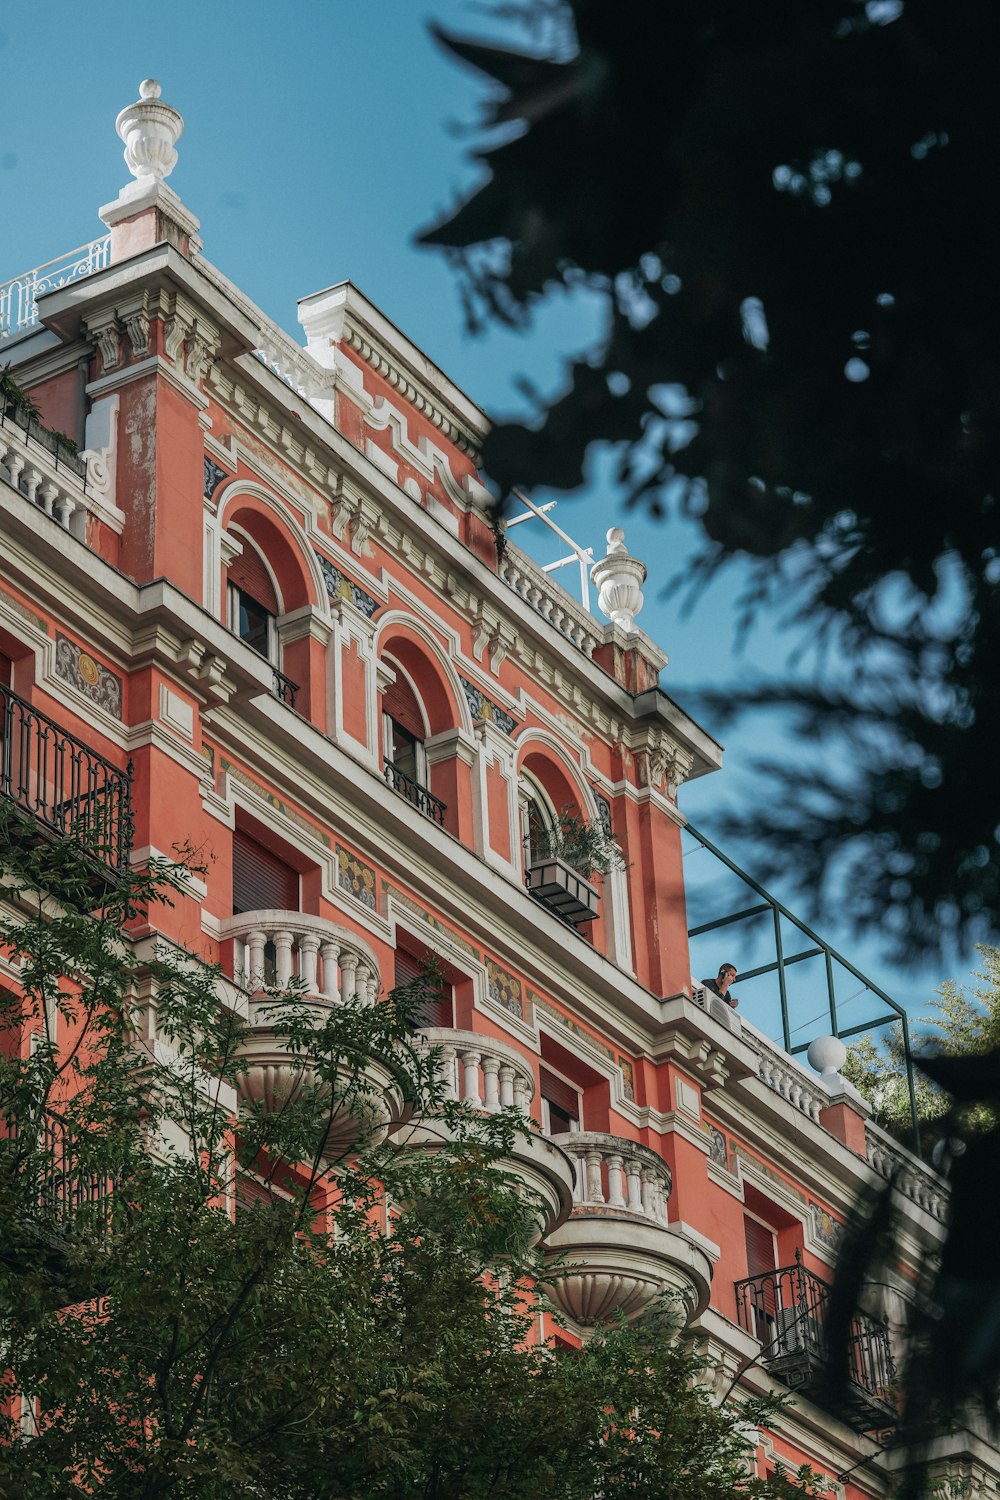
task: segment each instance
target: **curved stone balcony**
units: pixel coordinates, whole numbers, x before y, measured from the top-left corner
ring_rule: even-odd
[[[580,1328],[590,1328],[620,1313],[630,1320],[639,1316],[659,1294],[675,1292],[689,1319],[704,1310],[709,1298],[711,1263],[703,1251],[667,1223],[667,1204],[672,1184],[670,1169],[651,1148],[610,1134],[586,1131],[552,1138],[574,1160],[576,1171],[572,1216],[547,1237],[546,1251],[563,1268],[551,1286],[552,1295],[563,1312]]]
[[[237,915],[222,923],[223,940],[232,942],[231,978],[252,995],[285,989],[293,978],[302,980],[307,994],[331,1003],[357,995],[373,1002],[379,990],[379,971],[374,953],[362,939],[324,918],[297,911],[261,910]]]
[[[513,1046],[490,1036],[453,1028],[430,1027],[421,1030],[415,1045],[439,1049],[440,1065],[439,1075],[445,1099],[463,1102],[475,1110],[490,1114],[510,1106],[525,1119],[504,1165],[538,1205],[536,1232],[538,1240],[550,1233],[568,1217],[573,1203],[574,1165],[560,1146],[531,1127],[531,1106],[535,1091],[534,1077],[527,1061]],[[451,1139],[446,1123],[426,1114],[397,1137],[401,1144],[432,1148]]]
[[[251,1034],[242,1048],[248,1066],[240,1085],[243,1096],[273,1114],[319,1080],[309,1053],[290,1053],[269,1009],[292,980],[302,980],[305,999],[317,1029],[323,1026],[331,1010],[356,995],[373,1004],[379,989],[379,973],[374,953],[362,939],[326,919],[296,911],[263,910],[241,914],[223,923],[223,940],[232,944],[229,971],[234,982],[247,992]],[[346,1067],[338,1071],[336,1090],[344,1095],[332,1114],[325,1150],[334,1159],[365,1142],[377,1141],[405,1112],[402,1090],[389,1063],[371,1059],[359,1074]]]

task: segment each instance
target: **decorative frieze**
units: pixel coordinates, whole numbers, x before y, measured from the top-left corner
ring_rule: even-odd
[[[473,721],[490,721],[505,734],[512,735],[517,727],[517,721],[489,698],[481,689],[461,675],[460,680]]]
[[[442,935],[453,945],[469,955],[478,962],[482,961],[479,949],[466,939],[455,932],[412,898],[391,885],[390,881],[382,880],[382,892],[391,894],[394,905],[398,905],[417,917],[424,923]]]
[[[302,829],[313,839],[321,842],[328,848],[332,847],[330,838],[302,815],[289,806],[274,793],[220,755],[220,769],[229,776],[232,781],[244,786],[276,810],[286,819]]]
[[[79,646],[60,633],[56,637],[55,675],[117,719],[122,719],[122,679],[92,657]]]
[[[366,618],[371,619],[379,608],[380,603],[343,574],[341,570],[320,552],[316,551],[315,555],[322,573],[327,594],[333,600],[346,600],[354,605]]]
[[[374,911],[376,907],[376,880],[375,871],[349,850],[338,844],[336,850],[338,886],[353,896],[363,905]]]
[[[521,981],[490,959],[486,959],[488,993],[491,1001],[523,1020],[523,999]]]
[[[230,476],[207,455],[203,458],[204,472],[203,495],[205,500],[210,500],[220,484]]]

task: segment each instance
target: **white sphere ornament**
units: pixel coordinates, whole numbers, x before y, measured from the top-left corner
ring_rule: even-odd
[[[627,552],[622,528],[612,527],[606,534],[608,549],[607,555],[592,566],[591,579],[599,590],[598,605],[604,615],[626,632],[634,630],[634,618],[642,608],[643,602],[642,586],[647,576],[646,566]]]
[[[125,144],[124,158],[129,170],[136,179],[153,179],[161,182],[171,173],[178,159],[175,145],[183,131],[184,123],[180,112],[160,100],[161,86],[155,79],[146,79],[140,84],[138,100],[121,111],[116,120],[116,131]]]
[[[831,1035],[816,1037],[810,1044],[807,1051],[808,1063],[826,1079],[832,1079],[838,1075],[847,1057],[847,1047],[838,1037]]]

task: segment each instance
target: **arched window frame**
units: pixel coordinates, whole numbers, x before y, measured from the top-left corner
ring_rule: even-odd
[[[525,875],[538,856],[532,848],[531,808],[533,803],[540,811],[543,824],[546,828],[554,828],[558,825],[559,817],[551,798],[536,777],[522,769],[519,780],[519,807],[522,835],[522,856]]]
[[[383,709],[382,713],[383,735],[383,760],[396,766],[394,759],[396,733],[397,729],[408,739],[413,739],[414,765],[414,774],[411,779],[421,788],[427,789],[429,778],[427,758],[424,742],[429,736],[427,712],[420,693],[412,677],[391,653],[385,653],[383,659],[397,678],[402,678],[412,695],[420,715],[422,726],[422,735],[414,739],[411,732],[394,720],[390,714]],[[406,775],[405,767],[397,766]]]
[[[284,611],[281,591],[274,573],[263,550],[243,528],[235,524],[229,529],[242,542],[244,549],[250,548],[261,563],[270,581],[278,607],[277,613],[273,614],[258,600],[251,600],[266,617],[266,650],[260,653],[271,665],[281,669],[281,653],[278,623]],[[227,622],[229,627],[240,639],[247,640],[241,631],[240,615],[242,590],[227,578]],[[251,649],[260,649],[251,643]]]

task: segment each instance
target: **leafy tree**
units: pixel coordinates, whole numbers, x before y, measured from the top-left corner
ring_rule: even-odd
[[[128,1500],[260,1500],[488,1500],[492,1497],[725,1500],[735,1492],[791,1499],[814,1492],[811,1474],[750,1481],[740,1423],[766,1419],[769,1407],[716,1408],[694,1353],[662,1312],[639,1328],[613,1327],[572,1356],[536,1339],[545,1273],[528,1246],[533,1209],[501,1170],[518,1124],[510,1111],[484,1118],[442,1099],[437,1056],[413,1045],[411,1024],[425,995],[419,985],[371,1006],[356,998],[321,1014],[297,988],[253,1002],[302,1067],[300,1082],[266,1107],[238,1094],[248,1025],[222,997],[219,973],[147,932],[179,876],[162,865],[108,889],[67,842],[36,842],[30,825],[8,818],[0,826],[7,868],[2,940],[15,979],[0,987],[0,1492],[11,1500],[61,1500],[72,1494]],[[375,1104],[388,1079],[410,1124],[388,1137]],[[360,1141],[336,1150],[349,1118],[360,1122]]]
[[[970,991],[950,981],[942,985],[932,1011],[918,1020],[917,1025],[926,1029],[917,1048],[949,1058],[987,1055],[1000,1045],[1000,948],[982,946],[979,950],[983,967],[976,977],[980,982]],[[881,1046],[869,1036],[850,1044],[843,1074],[871,1104],[875,1121],[909,1146],[911,1133],[910,1106],[901,1030],[893,1026]],[[925,1144],[929,1145],[940,1135],[952,1111],[951,1101],[940,1085],[918,1069],[915,1081],[918,1117],[922,1125],[931,1127]],[[949,1122],[954,1129],[978,1128],[993,1122],[993,1116],[982,1107],[958,1108]]]
[[[737,694],[738,706],[785,704],[808,745],[846,736],[851,771],[835,775],[825,754],[793,778],[782,765],[779,796],[757,800],[740,829],[770,849],[770,863],[817,893],[835,876],[839,909],[862,926],[878,920],[903,954],[995,930],[1000,896],[1000,792],[989,747],[1000,737],[1000,701],[991,679],[1000,641],[996,504],[1000,483],[1000,376],[995,356],[1000,312],[982,200],[997,142],[996,85],[1000,11],[990,0],[961,0],[945,21],[930,0],[781,0],[755,8],[734,0],[610,5],[603,0],[526,0],[494,9],[524,25],[525,50],[445,37],[452,52],[490,81],[476,155],[488,175],[468,199],[421,237],[451,257],[471,328],[496,320],[526,328],[540,300],[584,286],[603,297],[608,315],[604,342],[571,365],[566,390],[527,422],[500,422],[487,439],[483,462],[504,495],[517,483],[568,490],[581,484],[589,443],[618,444],[621,478],[633,503],[700,516],[705,542],[690,579],[694,589],[736,558],[744,563],[740,625],[767,605],[806,627],[815,669],[787,683]]]

